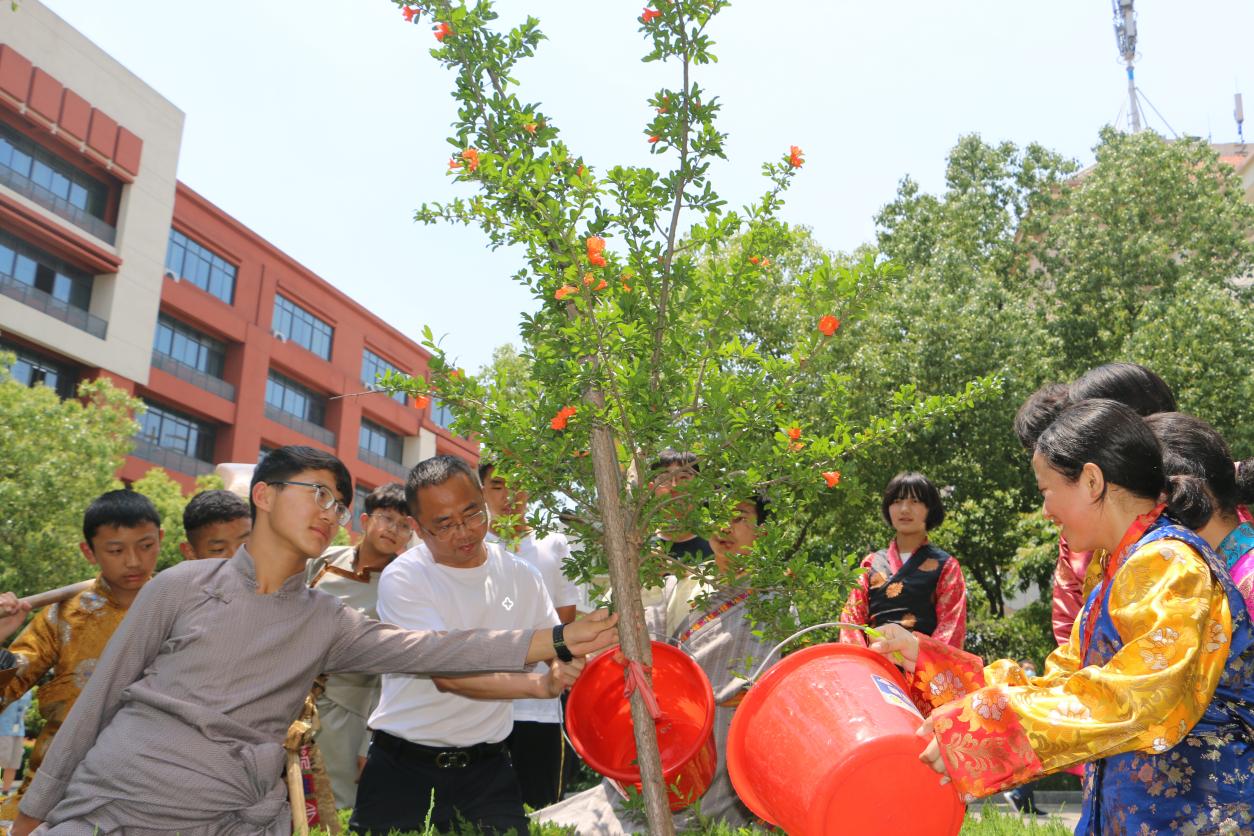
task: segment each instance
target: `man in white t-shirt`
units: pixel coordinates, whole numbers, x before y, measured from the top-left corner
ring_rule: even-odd
[[[449,831],[465,821],[485,833],[528,832],[522,799],[505,741],[513,726],[512,700],[557,698],[574,680],[584,665],[565,651],[560,624],[538,571],[497,544],[485,543],[489,517],[477,476],[467,463],[453,456],[437,456],[415,465],[406,482],[406,501],[422,544],[395,559],[380,577],[377,608],[381,620],[415,630],[552,628],[560,659],[544,673],[494,674],[455,677],[383,675],[381,699],[368,724],[375,731],[359,787],[350,827],[361,834],[424,830],[427,818],[438,831]]]
[[[571,553],[566,537],[557,531],[539,539],[524,520],[529,495],[523,490],[512,490],[497,472],[493,460],[481,459],[478,470],[486,503],[491,515],[491,528],[487,536],[488,543],[499,543],[538,570],[560,621],[564,624],[574,620],[580,596],[578,588],[563,573],[564,562]],[[524,803],[536,810],[560,800],[569,765],[573,764],[574,752],[563,740],[561,699],[545,700],[519,700],[514,703],[514,728],[507,741],[518,777]]]

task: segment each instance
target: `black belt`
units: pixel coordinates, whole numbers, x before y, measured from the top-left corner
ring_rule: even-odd
[[[434,765],[441,769],[465,768],[477,762],[503,754],[507,749],[506,742],[480,743],[467,747],[434,747],[414,743],[382,731],[375,730],[372,737],[372,744],[397,757]]]

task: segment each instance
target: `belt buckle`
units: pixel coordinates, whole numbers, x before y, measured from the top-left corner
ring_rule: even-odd
[[[458,768],[464,768],[470,766],[470,753],[463,751],[442,751],[437,754],[435,760],[436,766],[441,769]]]

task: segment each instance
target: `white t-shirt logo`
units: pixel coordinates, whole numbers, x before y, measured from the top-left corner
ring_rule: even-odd
[[[507,597],[502,600],[502,606],[508,611],[513,609],[514,603],[511,598]]]

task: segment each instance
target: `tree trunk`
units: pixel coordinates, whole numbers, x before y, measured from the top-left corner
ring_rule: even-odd
[[[650,640],[646,624],[635,557],[630,550],[626,516],[622,507],[620,474],[614,436],[609,426],[597,425],[592,428],[590,444],[614,600],[620,619],[618,627],[622,651],[628,660],[637,661],[647,666],[652,664]],[[655,724],[640,693],[634,690],[630,700],[637,757],[650,833],[656,836],[674,836],[675,832],[663,778]]]

